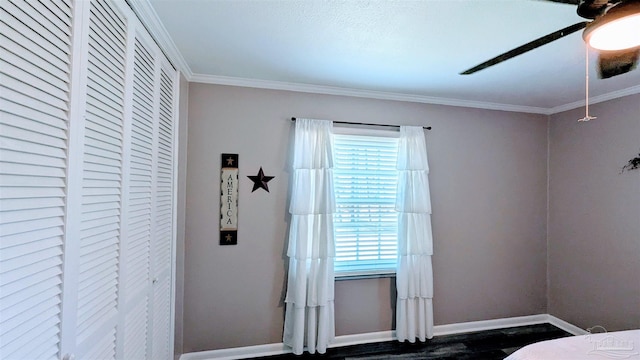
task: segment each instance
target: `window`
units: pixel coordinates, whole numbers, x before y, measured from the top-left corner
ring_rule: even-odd
[[[368,133],[348,134],[334,134],[334,187],[336,199],[336,211],[334,215],[335,239],[336,246],[335,269],[336,277],[378,274],[395,274],[397,255],[398,214],[395,210],[397,179],[397,165],[398,132],[381,131]]]

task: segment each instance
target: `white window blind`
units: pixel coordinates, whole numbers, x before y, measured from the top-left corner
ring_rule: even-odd
[[[335,269],[336,276],[394,273],[397,259],[397,225],[398,217],[395,207],[397,180],[397,171],[396,166],[398,141],[397,137],[342,134],[334,134],[334,185],[336,200],[336,211],[334,215],[335,239],[336,246]]]

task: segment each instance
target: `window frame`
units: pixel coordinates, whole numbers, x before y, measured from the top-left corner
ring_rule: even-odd
[[[390,138],[399,139],[399,132],[397,128],[387,129],[374,129],[370,127],[360,126],[334,126],[332,137],[332,145],[335,146],[335,136],[345,135],[364,136],[383,138]],[[337,271],[336,266],[334,261],[335,280],[346,280],[372,278],[378,278],[395,277],[397,269],[396,264],[391,268],[366,270],[342,271]],[[337,166],[337,162],[334,158],[334,188],[336,187],[336,183],[335,179]],[[336,215],[334,215],[334,227],[337,227]],[[334,231],[334,238],[337,246],[337,236]],[[396,229],[396,245],[398,233]],[[336,208],[338,203],[336,196]],[[397,246],[396,248],[396,259],[397,257]],[[397,218],[396,220],[396,228],[397,226]],[[336,260],[338,254],[336,253]],[[337,207],[336,214],[338,213]],[[335,148],[334,155],[335,157]]]

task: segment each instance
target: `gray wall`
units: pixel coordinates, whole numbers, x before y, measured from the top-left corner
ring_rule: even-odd
[[[431,125],[435,129],[427,133],[433,214],[435,295],[434,299],[435,325],[546,313],[546,278],[547,116],[443,106],[191,83],[189,90],[189,129],[186,204],[186,236],[184,252],[184,352],[207,350],[281,342],[283,321],[284,251],[289,218],[287,212],[290,145],[293,126],[291,116],[362,122]],[[370,279],[338,281],[336,285],[336,333],[340,335],[391,330],[393,325],[393,279]],[[238,153],[240,166],[239,237],[238,246],[218,246],[220,153]],[[262,165],[266,175],[276,176],[269,184],[270,193],[261,190],[251,193],[252,182],[246,176],[256,174]]]
[[[620,174],[620,168],[640,152],[640,95],[634,95],[591,106],[590,112],[599,118],[586,123],[579,123],[575,120],[584,116],[584,108],[555,115],[550,118],[549,199],[549,310],[551,314],[584,328],[600,324],[610,330],[640,328],[640,170]]]

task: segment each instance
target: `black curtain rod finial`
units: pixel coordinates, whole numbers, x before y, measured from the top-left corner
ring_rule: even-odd
[[[333,123],[340,124],[357,125],[372,126],[391,127],[395,127],[399,128],[400,126],[401,125],[385,124],[364,123],[356,122],[335,121],[333,121]],[[430,126],[423,126],[423,129],[427,130],[431,130],[433,128]],[[290,121],[296,121],[296,117],[292,117]]]

